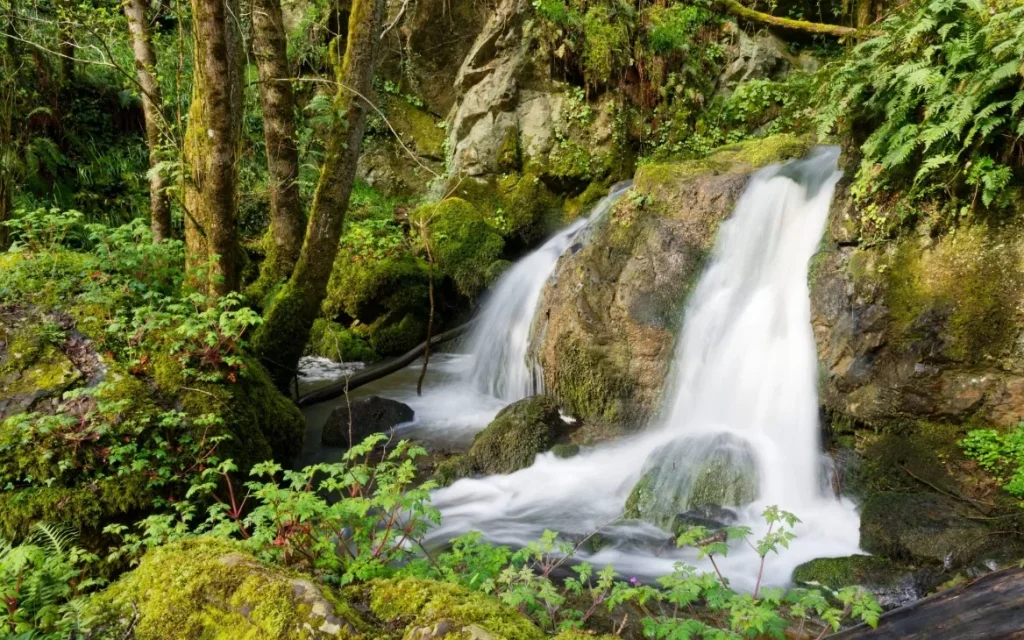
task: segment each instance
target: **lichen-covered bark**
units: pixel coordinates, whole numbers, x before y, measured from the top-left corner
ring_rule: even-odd
[[[342,62],[334,52],[334,63],[338,89],[334,102],[334,116],[320,179],[315,193],[304,242],[297,264],[288,282],[267,311],[264,323],[254,337],[254,346],[272,373],[279,388],[286,388],[295,371],[326,292],[338,246],[358,161],[365,125],[367,106],[359,95],[369,95],[385,5],[385,0],[353,0],[350,16],[345,54]]]
[[[241,41],[237,26],[238,6],[229,6],[233,0],[192,0],[195,55],[194,85],[184,149],[188,175],[185,181],[185,229],[188,265],[198,286],[218,295],[237,289],[239,281],[236,223],[237,153],[241,112]]]
[[[12,207],[12,201],[10,181],[0,174],[0,252],[4,251],[8,248],[9,240],[9,232],[5,222],[9,220]]]
[[[162,99],[159,85],[154,75],[157,61],[146,16],[147,0],[129,0],[124,4],[124,9],[130,31],[137,77],[142,93],[142,100],[149,157],[149,166],[151,226],[155,242],[171,237],[171,216],[170,205],[166,190],[166,177],[153,170],[159,161],[158,151],[160,144],[163,118],[161,112]]]
[[[268,255],[261,271],[261,291],[290,275],[299,256],[302,244],[304,223],[298,188],[298,155],[294,117],[294,100],[287,61],[286,39],[279,0],[254,0],[252,13],[253,47],[259,78],[269,176],[271,222],[268,237]]]

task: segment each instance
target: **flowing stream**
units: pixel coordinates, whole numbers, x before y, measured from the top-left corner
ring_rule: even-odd
[[[438,542],[469,530],[481,530],[493,541],[517,545],[536,539],[545,528],[580,537],[600,528],[610,543],[589,558],[595,563],[611,562],[622,572],[651,577],[671,572],[672,564],[682,559],[699,565],[693,553],[666,547],[666,534],[652,525],[620,522],[624,504],[635,482],[653,468],[658,499],[684,502],[705,462],[713,458],[746,474],[754,495],[734,506],[740,522],[762,532],[760,513],[770,503],[796,513],[802,521],[791,549],[769,559],[764,579],[770,584],[786,584],[795,565],[815,557],[847,555],[858,551],[858,517],[851,502],[834,498],[823,484],[824,459],[819,440],[815,345],[810,324],[808,264],[822,235],[837,180],[838,148],[818,148],[806,159],[764,169],[753,176],[729,220],[722,224],[712,258],[688,302],[658,426],[633,439],[594,447],[567,461],[542,453],[531,467],[509,475],[463,480],[435,493],[434,501],[443,513],[442,525],[431,534]],[[534,304],[515,303],[512,294],[500,305],[502,324],[520,333],[505,346],[482,351],[489,360],[475,363],[473,369],[492,393],[510,399],[530,392],[530,370],[509,371],[508,362],[526,350]],[[738,588],[752,588],[758,562],[752,551],[743,544],[719,564]]]

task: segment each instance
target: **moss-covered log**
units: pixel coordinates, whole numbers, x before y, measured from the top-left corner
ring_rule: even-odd
[[[299,256],[303,239],[304,223],[298,184],[298,154],[294,113],[295,104],[287,60],[287,46],[280,0],[254,0],[252,13],[253,47],[260,83],[260,97],[262,106],[269,179],[271,223],[267,239],[267,257],[261,269],[257,290],[265,293],[270,286],[289,277]]]
[[[720,5],[729,13],[739,18],[784,29],[820,35],[827,35],[840,38],[851,37],[865,37],[873,34],[855,28],[836,25],[784,18],[757,11],[746,7],[737,0],[719,0]]]
[[[367,107],[364,96],[369,95],[385,5],[384,0],[354,0],[351,10],[344,59],[339,61],[336,49],[332,51],[338,90],[334,100],[333,117],[326,153],[315,195],[303,245],[297,264],[290,278],[267,311],[265,321],[254,337],[254,346],[272,372],[279,388],[286,389],[294,375],[327,290],[357,167],[365,126]]]
[[[192,0],[195,59],[193,93],[185,139],[184,156],[188,174],[184,186],[186,216],[185,225],[188,265],[197,280],[196,284],[214,294],[223,294],[237,289],[239,281],[238,252],[236,224],[238,156],[241,116],[241,40],[236,21],[238,14],[236,0]]]

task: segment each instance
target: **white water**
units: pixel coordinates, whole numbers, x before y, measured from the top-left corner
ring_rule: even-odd
[[[617,187],[594,207],[588,217],[580,219],[552,237],[542,246],[510,267],[498,280],[482,307],[468,340],[468,351],[473,355],[473,367],[464,374],[464,383],[474,385],[479,392],[509,403],[543,392],[543,373],[539,364],[532,360],[529,352],[532,330],[543,289],[553,273],[561,256],[578,240],[589,226],[603,217],[629,184]]]
[[[830,148],[816,150],[809,159],[763,170],[752,177],[731,218],[722,224],[712,259],[686,307],[683,328],[666,393],[661,427],[634,439],[597,447],[565,461],[543,453],[531,467],[509,475],[463,480],[435,493],[434,502],[443,512],[442,524],[431,536],[440,542],[467,530],[481,530],[493,541],[520,545],[537,538],[544,528],[581,536],[620,518],[628,493],[644,471],[651,453],[678,450],[674,474],[660,480],[683,488],[691,485],[695,465],[708,453],[700,444],[723,434],[753,453],[759,477],[760,498],[738,510],[741,522],[760,532],[760,512],[771,503],[796,513],[803,521],[792,549],[768,560],[765,577],[767,584],[786,584],[795,565],[812,558],[857,553],[859,520],[852,504],[827,495],[819,482],[822,464],[817,414],[815,346],[811,329],[807,280],[808,263],[823,232],[836,181],[838,151]],[[615,523],[602,531],[617,542],[591,557],[593,562],[614,564],[620,572],[652,577],[669,573],[675,561],[697,562],[691,554],[664,546],[667,535],[649,524]],[[720,565],[738,588],[752,588],[757,558],[742,544]],[[513,390],[504,369],[492,389]],[[504,360],[479,363],[485,372]]]

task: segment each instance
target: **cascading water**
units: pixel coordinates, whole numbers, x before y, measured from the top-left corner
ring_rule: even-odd
[[[565,461],[541,454],[533,466],[510,475],[460,481],[435,493],[435,503],[443,512],[442,526],[433,534],[439,541],[474,528],[503,543],[522,544],[537,538],[544,528],[583,535],[620,518],[626,498],[642,475],[653,480],[654,492],[663,507],[685,510],[691,493],[714,494],[725,504],[735,505],[741,522],[759,531],[760,513],[769,503],[794,512],[803,520],[794,548],[765,569],[768,583],[786,583],[795,564],[816,557],[846,555],[858,551],[858,518],[851,503],[826,495],[819,481],[822,459],[818,433],[815,347],[810,323],[808,265],[823,231],[835,185],[839,178],[837,148],[818,148],[807,159],[764,169],[753,176],[729,220],[722,224],[714,253],[685,310],[683,328],[665,395],[661,426],[635,439],[597,447]],[[611,562],[621,571],[653,576],[670,572],[683,552],[653,554],[642,540],[664,540],[664,533],[649,525],[628,523],[612,525],[604,530],[617,543],[593,556],[593,562]],[[751,559],[746,548],[737,548],[721,566],[738,571],[733,583],[743,588]],[[695,488],[707,479],[709,464],[718,481],[729,484],[716,490]]]
[[[485,301],[468,341],[468,350],[473,356],[473,367],[465,374],[465,381],[474,385],[480,392],[507,402],[512,402],[543,391],[543,376],[539,364],[529,357],[530,339],[537,308],[545,285],[555,270],[559,259],[580,237],[589,226],[604,216],[629,184],[619,184],[593,208],[589,216],[577,221],[552,237],[537,250],[517,262],[502,275]]]
[[[553,236],[539,248],[514,264],[499,279],[483,304],[461,353],[441,353],[432,357],[427,392],[421,397],[415,393],[414,384],[387,390],[388,397],[404,402],[414,409],[417,420],[403,428],[402,435],[445,446],[470,444],[474,434],[486,426],[502,408],[515,401],[543,391],[543,375],[538,364],[532,361],[529,351],[532,326],[544,287],[554,272],[559,259],[571,246],[582,241],[588,229],[608,212],[618,197],[629,187],[629,183],[620,183],[584,217]]]

